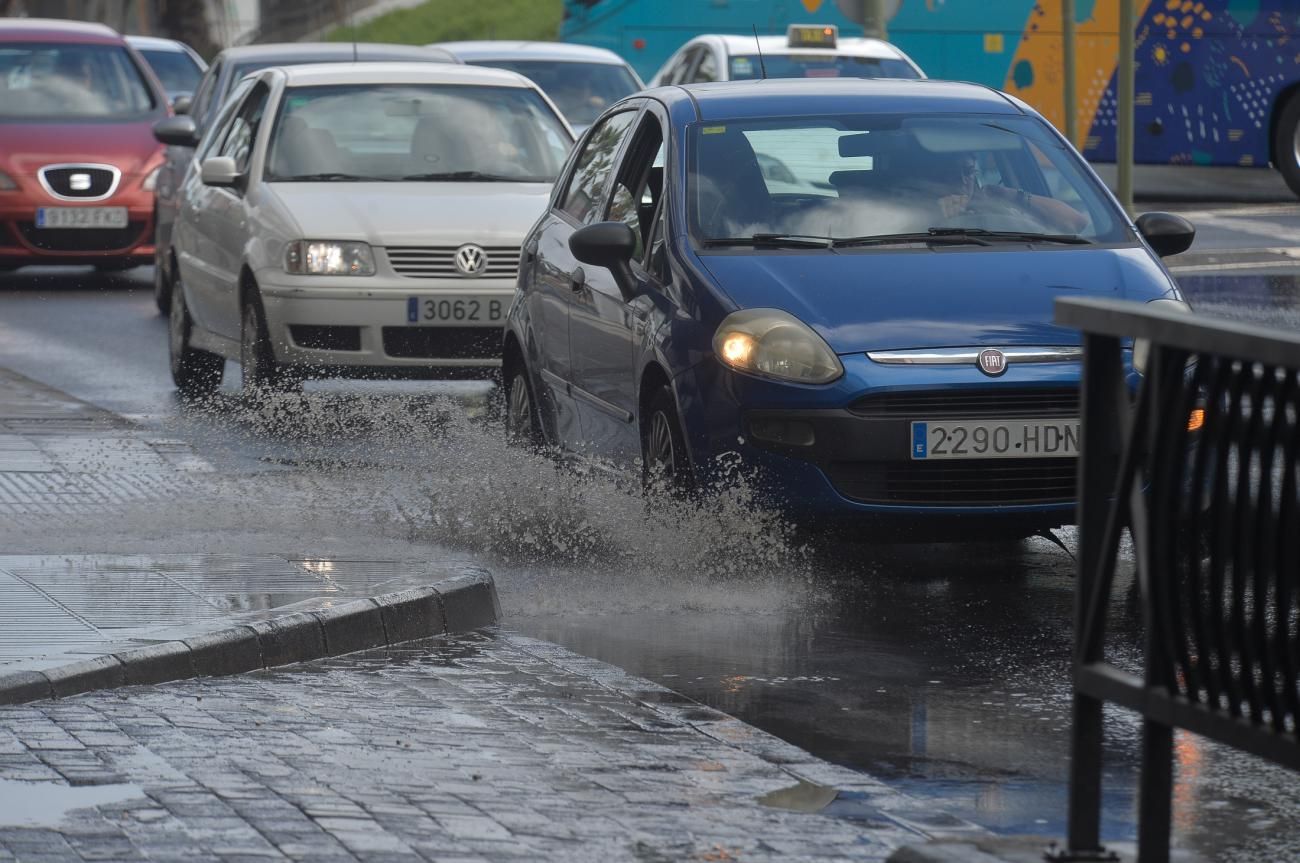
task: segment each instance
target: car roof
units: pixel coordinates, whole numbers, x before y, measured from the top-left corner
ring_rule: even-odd
[[[637,95],[658,96],[666,101],[692,100],[701,120],[742,119],[776,116],[808,116],[856,113],[941,113],[1024,114],[1024,110],[997,90],[977,84],[926,79],[855,78],[813,79],[780,79],[774,78],[661,87]]]
[[[100,23],[38,18],[0,18],[0,37],[12,41],[47,41],[51,42],[68,41],[93,44],[123,44],[123,37],[110,27]]]
[[[432,43],[428,47],[444,49],[467,61],[482,60],[550,60],[560,62],[585,62],[627,66],[626,61],[616,53],[607,49],[591,46],[557,42],[506,40],[479,40]]]
[[[881,59],[904,59],[907,55],[888,41],[867,37],[838,38],[836,48],[814,47],[794,48],[788,47],[788,39],[786,35],[774,36],[769,35],[757,37],[757,44],[764,55],[776,55],[831,54]],[[754,36],[716,34],[711,37],[719,41],[728,55],[755,55],[756,41]]]
[[[129,44],[138,49],[160,51],[168,51],[188,54],[187,46],[176,40],[160,37],[136,35],[125,35],[125,39]]]
[[[305,63],[314,61],[347,60],[354,56],[363,61],[389,60],[436,61],[457,63],[461,62],[448,52],[412,45],[402,45],[387,43],[316,42],[312,43],[267,43],[234,47],[223,50],[220,57],[232,63],[270,60],[274,63]]]
[[[280,67],[289,86],[313,86],[343,84],[420,83],[437,84],[461,84],[514,87],[538,89],[532,81],[514,72],[478,66],[412,62],[366,62],[353,65],[336,63],[295,65]]]

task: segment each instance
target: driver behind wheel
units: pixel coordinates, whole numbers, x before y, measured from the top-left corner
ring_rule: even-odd
[[[986,202],[997,202],[1005,210],[1031,219],[1056,231],[1075,233],[1085,228],[1089,219],[1070,205],[1051,197],[1031,194],[1022,189],[1001,185],[982,186],[979,180],[979,162],[973,154],[963,154],[945,161],[937,176],[947,192],[938,198],[937,204],[944,217],[953,218],[963,214],[978,212]]]

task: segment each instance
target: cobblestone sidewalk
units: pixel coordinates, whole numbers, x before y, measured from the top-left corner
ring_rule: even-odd
[[[0,860],[84,860],[233,861],[274,859],[395,861],[618,860],[637,861],[882,860],[892,848],[925,834],[960,835],[968,826],[924,809],[866,776],[830,765],[749,726],[619,670],[539,641],[507,633],[438,640],[239,677],[207,679],[0,709],[0,786],[2,799],[43,801],[34,814],[20,806],[0,806]]]

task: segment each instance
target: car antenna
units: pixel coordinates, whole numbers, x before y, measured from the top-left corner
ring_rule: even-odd
[[[752,27],[756,43],[757,54],[760,66],[760,75],[762,80],[766,80],[767,76],[766,74],[765,65],[761,49],[761,45],[757,31],[756,25],[752,23]]]

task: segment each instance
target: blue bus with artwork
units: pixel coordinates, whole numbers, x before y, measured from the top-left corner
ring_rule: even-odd
[[[1137,0],[1136,56],[1135,158],[1138,163],[1277,167],[1293,190],[1300,195],[1300,0]],[[888,38],[915,60],[929,77],[976,81],[1021,97],[1059,127],[1063,127],[1062,0],[885,0]],[[701,33],[782,34],[791,23],[832,24],[847,35],[862,30],[851,16],[862,5],[854,0],[566,0],[562,39],[610,48],[627,58],[647,81],[682,43]],[[1119,12],[1118,0],[1076,0],[1076,145],[1091,161],[1110,162],[1116,157],[1116,77]]]

